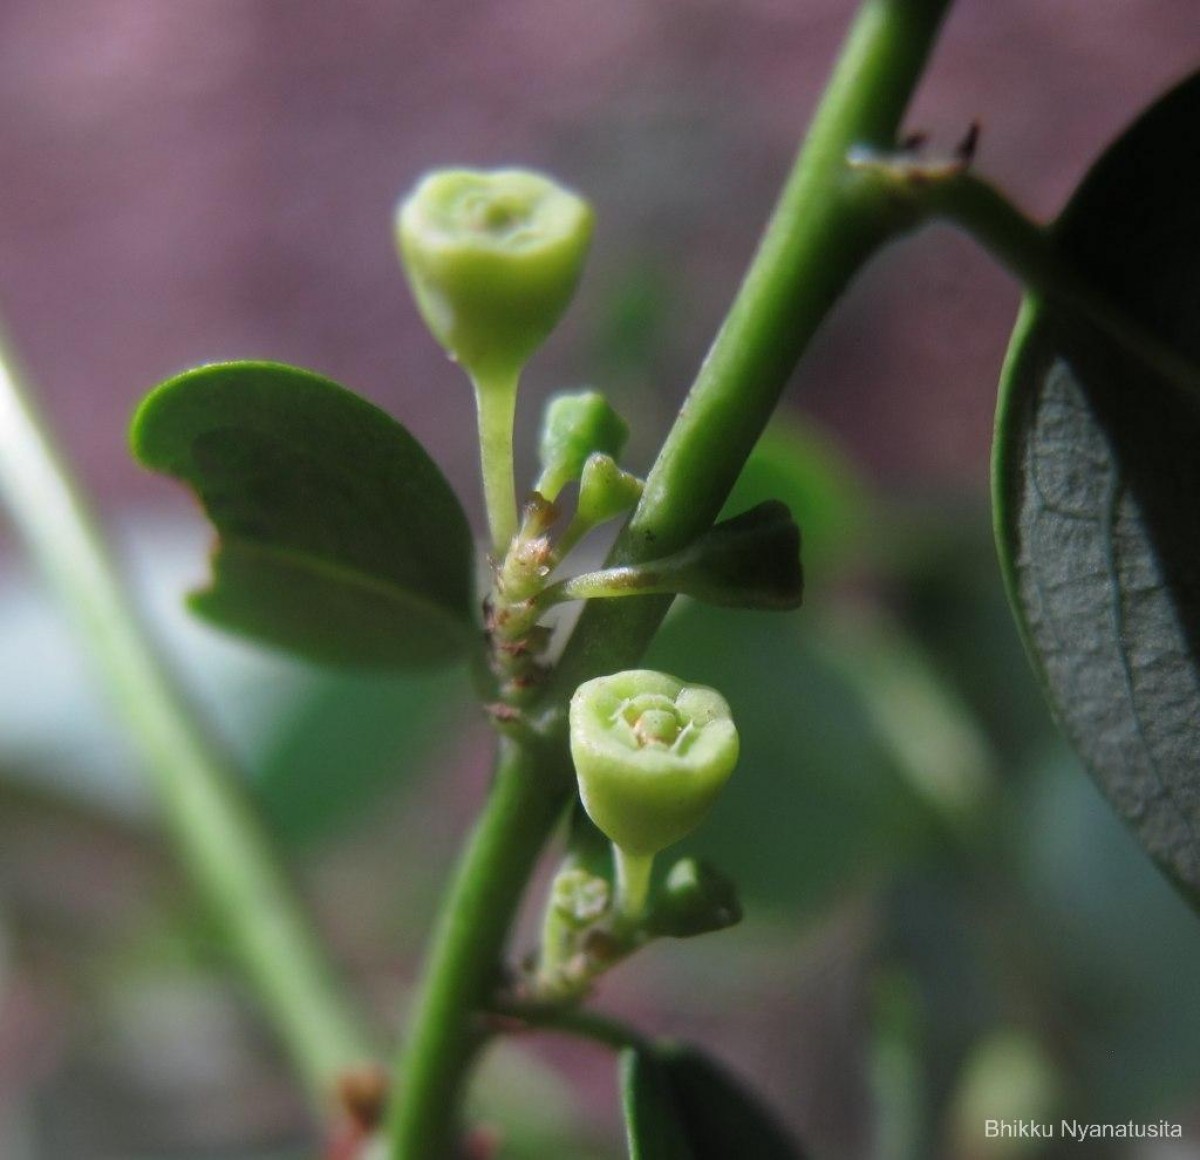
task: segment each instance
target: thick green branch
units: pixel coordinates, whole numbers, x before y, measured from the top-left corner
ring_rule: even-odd
[[[844,163],[854,147],[890,147],[914,87],[919,80],[949,0],[868,0],[856,19],[810,133],[781,196],[749,272],[647,480],[642,500],[613,550],[610,564],[639,563],[678,549],[705,530],[716,517],[810,339],[854,274],[897,228],[884,193],[857,186]],[[559,713],[573,689],[585,679],[632,664],[649,642],[671,600],[667,597],[589,605],[573,634],[545,701],[551,714]]]
[[[452,1156],[463,1083],[471,1060],[485,1038],[481,1017],[500,981],[505,941],[525,887],[541,849],[567,802],[559,760],[505,741],[487,803],[464,852],[445,900],[414,1008],[414,1021],[396,1072],[399,1098],[393,1102],[388,1130],[390,1156],[404,1160],[437,1160]]]
[[[307,917],[240,787],[238,778],[198,730],[177,690],[145,639],[120,588],[92,522],[19,385],[16,373],[0,352],[0,490],[15,521],[89,647],[104,684],[124,718],[156,790],[176,849],[204,900],[225,925],[238,954],[320,1111],[327,1112],[336,1076],[345,1069],[370,1059],[370,1042],[354,1013],[347,1007]]]

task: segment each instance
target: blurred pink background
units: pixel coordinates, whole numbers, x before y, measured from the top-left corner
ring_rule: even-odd
[[[452,0],[435,5],[371,0],[175,0],[4,0],[0,12],[0,309],[58,431],[88,483],[110,507],[137,497],[183,502],[127,461],[123,432],[136,399],[157,380],[197,362],[254,355],[315,367],[391,408],[426,442],[460,490],[475,495],[474,447],[466,390],[420,327],[392,255],[389,218],[396,198],[430,165],[516,163],[545,167],[595,200],[600,222],[594,256],[568,326],[530,370],[524,442],[530,444],[535,396],[555,387],[594,380],[643,413],[641,457],[647,460],[734,289],[854,7],[826,0],[556,2]],[[1192,0],[960,0],[954,10],[908,125],[930,131],[934,147],[950,148],[975,117],[984,125],[978,167],[1039,216],[1054,213],[1095,153],[1142,105],[1200,61],[1200,14]],[[847,299],[799,374],[792,401],[816,413],[887,478],[984,487],[993,387],[1016,302],[1014,285],[969,243],[948,234],[889,253]],[[636,327],[644,312],[648,346],[615,370],[598,352],[615,326]]]

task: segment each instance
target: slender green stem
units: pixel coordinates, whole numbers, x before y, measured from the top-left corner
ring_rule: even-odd
[[[492,1009],[495,1014],[508,1019],[515,1019],[533,1029],[549,1031],[590,1040],[618,1051],[628,1047],[633,1047],[647,1051],[651,1050],[653,1042],[634,1028],[616,1018],[585,1009],[558,1005],[524,1003],[496,1004]]]
[[[998,190],[968,173],[954,170],[932,175],[919,165],[886,158],[859,161],[855,168],[865,181],[891,193],[897,204],[911,211],[913,224],[940,217],[956,223],[978,241],[1038,296],[1064,307],[1092,324],[1169,382],[1194,396],[1200,396],[1200,368],[1150,331],[1074,269],[1055,242],[1052,230],[1028,218]]]
[[[636,922],[644,913],[649,893],[654,860],[654,856],[631,854],[614,844],[613,849],[616,885],[615,907],[622,920],[631,923]]]
[[[565,579],[545,588],[535,601],[539,608],[546,608],[560,603],[581,600],[608,599],[677,591],[673,584],[673,577],[663,580],[653,572],[638,566],[627,566],[596,570]]]
[[[566,780],[557,769],[553,778],[546,775],[559,761],[510,742],[502,742],[495,780],[443,904],[415,1007],[415,1018],[396,1072],[401,1097],[393,1103],[387,1134],[392,1160],[444,1160],[452,1155],[465,1072],[484,1039],[477,1021],[499,983],[504,943],[527,880],[546,838],[567,803]]]
[[[868,0],[856,18],[806,143],[785,186],[752,265],[649,476],[640,504],[613,549],[611,564],[641,563],[679,549],[711,525],[774,409],[796,363],[841,292],[867,259],[898,229],[883,191],[863,188],[846,169],[845,159],[854,146],[889,147],[922,70],[949,0]],[[670,604],[669,597],[589,604],[580,620],[544,698],[549,715],[556,718],[575,687],[589,677],[629,665],[642,653]]]
[[[476,398],[481,451],[481,468],[489,530],[493,552],[497,560],[502,560],[517,530],[518,520],[513,461],[513,434],[519,374],[515,373],[484,380],[478,377],[473,380]]]
[[[130,730],[158,796],[178,853],[202,896],[228,930],[236,952],[319,1109],[326,1112],[337,1075],[372,1056],[370,1040],[340,990],[306,914],[235,775],[200,732],[177,689],[144,636],[122,592],[93,523],[22,390],[15,368],[0,348],[0,489],[15,521],[89,647],[101,677]]]

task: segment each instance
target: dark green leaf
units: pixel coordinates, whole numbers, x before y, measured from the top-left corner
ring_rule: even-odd
[[[736,885],[716,868],[701,860],[688,857],[674,863],[654,901],[653,908],[648,920],[648,929],[655,935],[683,939],[723,930],[741,921],[742,911]]]
[[[648,1054],[634,1049],[625,1049],[619,1057],[620,1086],[630,1160],[696,1160],[696,1156],[689,1144],[664,1071],[658,1062]]]
[[[660,571],[664,578],[677,584],[676,590],[704,602],[727,607],[782,611],[798,608],[803,598],[803,572],[801,562],[800,531],[786,504],[778,500],[767,500],[715,526],[673,557],[646,565],[647,571]]]
[[[473,555],[470,531],[459,503],[435,464],[402,426],[366,401],[311,372],[271,363],[242,362],[204,366],[165,382],[145,399],[135,417],[132,430],[133,451],[144,465],[182,480],[195,490],[218,531],[211,586],[191,596],[192,608],[215,623],[321,662],[394,667],[439,662],[463,655],[471,642]]]
[[[998,538],[1009,585],[1032,654],[1066,733],[1147,850],[1194,898],[1200,896],[1200,766],[1200,407],[1109,339],[1037,301],[1027,303],[1013,341],[1002,390],[994,463]],[[1195,362],[1200,360],[1200,80],[1195,77],[1160,101],[1105,153],[1055,227],[1054,238],[1079,271],[1134,318]]]
[[[756,1096],[710,1059],[692,1048],[680,1047],[661,1051],[658,1060],[695,1160],[728,1160],[732,1157],[752,1157],[756,1160],[803,1160],[805,1153]]]

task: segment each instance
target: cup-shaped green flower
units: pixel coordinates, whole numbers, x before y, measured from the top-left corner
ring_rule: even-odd
[[[535,490],[552,502],[566,484],[580,479],[589,456],[597,452],[616,458],[624,446],[629,433],[627,424],[615,411],[601,393],[593,390],[558,393],[548,401],[544,413],[539,449],[542,472]]]
[[[648,891],[653,855],[687,835],[702,821],[732,772],[738,758],[739,740],[727,702],[713,688],[686,685],[673,676],[649,670],[630,670],[585,682],[572,697],[569,714],[571,750],[583,805],[593,822],[612,842],[616,852],[618,910],[631,918],[641,914]]]
[[[501,559],[517,529],[517,506],[512,464],[512,437],[518,380],[525,363],[559,321],[574,292],[591,239],[594,216],[584,200],[541,174],[515,169],[491,171],[449,170],[428,174],[399,206],[396,221],[397,243],[419,310],[438,342],[465,368],[474,383],[479,420],[483,482],[494,553]]]
[[[586,201],[542,174],[518,169],[489,171],[443,170],[426,175],[399,208],[396,222],[398,245],[421,313],[436,338],[474,377],[485,380],[502,379],[516,374],[559,321],[573,295],[591,239],[594,218]]]

